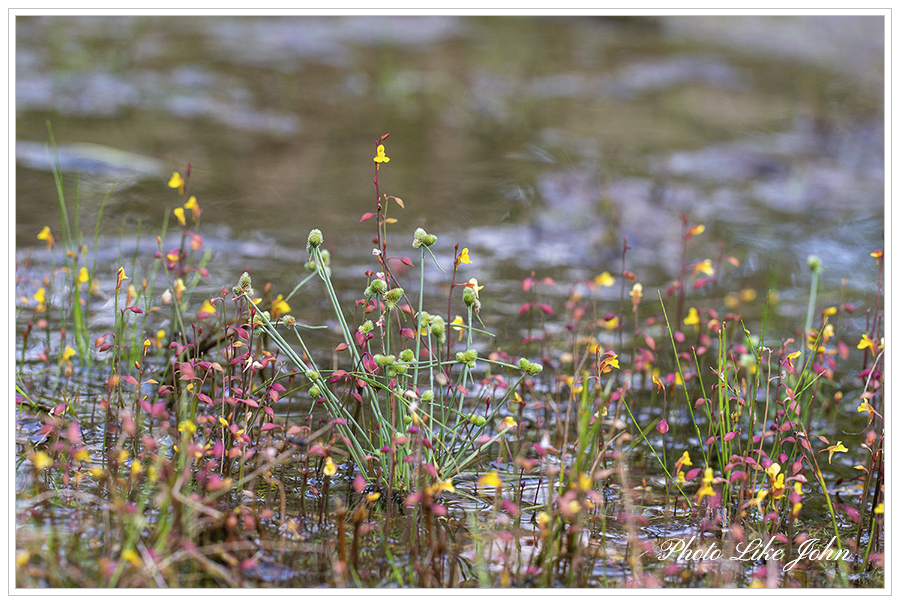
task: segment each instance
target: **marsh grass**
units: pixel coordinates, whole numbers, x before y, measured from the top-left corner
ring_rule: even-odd
[[[622,587],[883,587],[884,525],[883,328],[880,278],[862,339],[842,327],[854,304],[821,307],[817,297],[820,266],[812,266],[809,310],[796,333],[769,334],[774,295],[767,295],[761,310],[748,290],[727,293],[736,257],[688,261],[704,228],[683,217],[681,268],[677,280],[649,296],[629,266],[625,240],[620,269],[571,286],[566,298],[553,280],[533,273],[522,281],[521,342],[501,345],[481,318],[492,289],[462,276],[480,268],[468,249],[404,225],[402,199],[383,192],[389,170],[385,135],[375,142],[375,204],[359,221],[374,229],[374,267],[359,277],[358,294],[350,300],[339,296],[332,276],[344,269],[332,265],[330,236],[313,228],[308,237],[306,272],[286,296],[242,274],[207,298],[210,255],[199,232],[201,205],[188,191],[190,168],[170,181],[180,203],[165,212],[154,258],[123,257],[115,268],[96,263],[102,203],[91,252],[79,230],[79,204],[68,205],[59,168],[54,170],[60,213],[59,238],[48,227],[41,238],[51,252],[46,276],[36,280],[33,266],[17,277],[16,582],[18,587],[312,587]],[[723,551],[722,561],[689,553],[662,559],[668,541],[695,538],[694,550]],[[319,302],[330,308],[336,332],[290,313]],[[810,544],[834,538],[831,555],[785,566]],[[619,304],[600,303],[597,290],[619,285]],[[112,330],[96,334],[89,319],[110,312]],[[785,557],[751,556],[755,543],[772,544]],[[426,271],[443,276],[444,288],[426,288]]]

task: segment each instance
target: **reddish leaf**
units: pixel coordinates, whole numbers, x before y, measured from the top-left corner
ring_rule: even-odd
[[[369,212],[362,214],[362,216],[359,222],[364,222],[370,220],[376,214]]]

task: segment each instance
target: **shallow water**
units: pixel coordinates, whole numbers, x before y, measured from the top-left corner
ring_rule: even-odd
[[[658,288],[677,276],[681,212],[708,229],[692,246],[689,260],[716,257],[718,241],[743,264],[728,277],[735,288],[780,289],[788,316],[805,295],[807,255],[816,254],[824,259],[826,291],[835,291],[846,276],[851,293],[869,293],[876,272],[867,254],[881,245],[884,191],[881,18],[453,18],[18,17],[16,67],[17,184],[16,245],[27,248],[43,224],[55,224],[56,202],[43,147],[51,121],[68,185],[79,183],[84,225],[92,227],[101,196],[114,186],[102,232],[155,232],[177,198],[164,185],[171,172],[193,165],[189,188],[204,208],[204,231],[235,274],[219,276],[228,285],[243,269],[288,289],[301,271],[307,230],[321,227],[334,256],[338,279],[362,280],[359,258],[370,248],[371,224],[356,222],[373,204],[371,151],[376,137],[388,131],[391,162],[381,173],[382,190],[405,199],[407,209],[396,214],[394,250],[404,250],[418,225],[440,236],[439,251],[446,260],[454,243],[469,247],[475,261],[469,271],[501,298],[509,285],[534,270],[566,283],[617,268],[624,236],[630,242],[629,263],[641,282]],[[842,52],[821,43],[823,32],[831,32]]]

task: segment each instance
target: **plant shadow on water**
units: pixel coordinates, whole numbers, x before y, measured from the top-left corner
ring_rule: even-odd
[[[271,226],[272,237],[234,239],[235,227],[216,219],[215,180],[189,163],[154,186],[158,163],[89,146],[57,145],[50,130],[50,178],[35,147],[25,143],[17,149],[23,181],[50,180],[58,208],[58,225],[17,210],[16,331],[16,584],[22,587],[884,587],[884,374],[883,245],[874,210],[883,194],[883,174],[866,167],[876,155],[872,128],[841,130],[834,121],[810,126],[800,118],[782,133],[675,151],[661,133],[648,139],[650,161],[642,168],[596,154],[596,142],[584,141],[580,164],[559,170],[559,159],[576,141],[545,125],[538,140],[514,139],[503,165],[554,165],[533,172],[533,190],[511,181],[501,183],[510,216],[489,227],[464,224],[466,212],[434,214],[403,191],[421,186],[402,159],[416,152],[401,134],[383,135],[338,177],[323,167],[322,175],[350,188],[351,176],[375,187],[364,206],[336,207],[296,246],[297,210],[241,216],[251,230]],[[505,114],[512,97],[601,92],[606,101],[672,93],[672,87],[710,87],[717,95],[741,86],[747,75],[727,53],[719,60],[685,57],[618,64],[611,75],[493,79],[470,92],[480,112]],[[248,120],[274,136],[300,128],[288,113],[261,116],[236,98],[192,106],[206,118],[237,128]],[[311,22],[210,20],[201,26],[254,36],[253,22],[288,40]],[[462,30],[454,20],[434,22],[415,44],[447,44]],[[820,210],[841,224],[796,225],[767,219]],[[770,266],[770,243],[796,235],[788,246],[791,270]],[[394,73],[385,89],[401,104],[415,74]],[[349,21],[319,20],[335,41],[361,31]],[[585,23],[556,21],[547,29],[580,40]],[[862,199],[858,215],[835,201],[851,188]],[[131,195],[143,217],[133,226],[121,208]],[[24,111],[28,109],[38,73],[23,80]],[[610,33],[638,26],[606,21],[592,25]],[[54,21],[24,21],[26,31],[53,30]],[[203,71],[177,74],[205,90]],[[123,222],[120,236],[109,236],[110,215]],[[809,170],[800,173],[794,154],[805,154]],[[838,286],[832,273],[846,266],[848,274]],[[68,172],[85,170],[85,187]],[[124,91],[118,103],[141,105]],[[126,186],[109,191],[108,177]],[[817,149],[826,140],[841,149]]]

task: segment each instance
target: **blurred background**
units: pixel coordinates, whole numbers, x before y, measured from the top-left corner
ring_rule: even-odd
[[[801,327],[809,288],[808,255],[822,257],[827,301],[874,300],[875,264],[868,253],[882,247],[884,217],[884,18],[848,16],[762,17],[202,17],[16,17],[16,22],[16,258],[42,259],[35,236],[45,223],[58,230],[58,205],[47,150],[50,121],[68,194],[80,197],[82,229],[92,234],[101,200],[110,195],[101,223],[101,268],[111,274],[136,244],[154,252],[163,217],[182,201],[166,184],[172,173],[192,166],[189,189],[203,209],[201,232],[213,253],[209,290],[232,285],[243,270],[287,293],[304,273],[306,236],[312,227],[321,228],[332,255],[335,276],[349,297],[361,295],[371,258],[373,223],[358,223],[361,213],[374,210],[374,144],[386,132],[389,162],[380,172],[381,191],[404,199],[406,210],[392,207],[391,251],[413,257],[412,233],[419,225],[438,236],[437,254],[448,267],[455,243],[469,248],[473,262],[461,275],[489,285],[482,294],[486,313],[515,316],[521,296],[519,281],[532,272],[555,279],[563,298],[572,282],[619,270],[623,237],[632,246],[627,262],[651,298],[678,276],[682,214],[708,228],[688,248],[688,263],[728,253],[742,262],[722,276],[724,292],[746,288],[779,290],[778,315]],[[618,300],[619,286],[596,295]],[[428,279],[446,279],[432,269]]]

